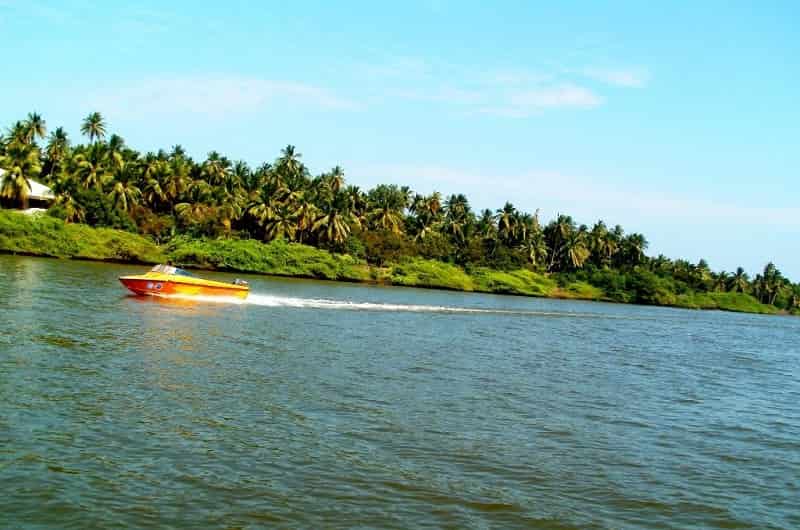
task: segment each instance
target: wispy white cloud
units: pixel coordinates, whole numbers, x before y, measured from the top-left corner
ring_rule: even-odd
[[[603,103],[604,99],[587,88],[571,84],[562,84],[554,86],[548,86],[510,93],[504,101],[500,101],[500,105],[479,109],[484,113],[517,117],[526,117],[551,108],[590,108],[595,107]]]
[[[523,69],[501,69],[487,72],[481,78],[488,84],[507,86],[524,86],[537,85],[556,81],[556,76],[552,73],[540,71]]]
[[[642,88],[646,86],[650,79],[650,75],[646,70],[640,69],[613,69],[591,68],[585,68],[580,72],[586,77],[614,86],[630,88]]]
[[[419,89],[397,90],[393,91],[392,94],[404,99],[421,101],[438,102],[459,105],[476,105],[483,104],[486,100],[486,94],[477,90],[463,89],[444,86],[426,90]]]
[[[302,82],[241,77],[185,77],[179,78],[148,79],[120,87],[108,87],[99,93],[91,94],[86,103],[93,108],[107,109],[107,112],[127,115],[192,113],[216,117],[237,113],[260,110],[272,105],[282,105],[291,104],[326,110],[355,110],[361,107],[357,102],[338,96],[325,88]]]
[[[386,78],[398,80],[416,80],[428,76],[431,72],[431,65],[426,61],[420,58],[412,57],[396,57],[379,63],[360,63],[356,65],[356,71],[360,76],[370,78]]]
[[[572,84],[559,84],[525,88],[470,88],[466,89],[447,86],[426,90],[415,89],[394,91],[393,95],[404,99],[439,103],[457,106],[470,112],[502,117],[523,118],[540,113],[548,109],[571,108],[585,109],[601,105],[604,99],[587,88]]]
[[[554,65],[539,66],[535,68],[499,68],[482,70],[451,64],[438,64],[414,58],[401,57],[388,60],[371,67],[362,66],[361,72],[373,82],[380,79],[394,85],[392,89],[382,93],[383,98],[394,97],[413,101],[432,102],[451,106],[468,113],[514,118],[524,118],[537,115],[549,110],[562,109],[590,109],[603,105],[609,96],[597,92],[595,87],[586,86],[586,80],[599,81],[608,86],[619,87],[645,87],[650,75],[644,70],[587,68],[577,69]],[[386,86],[378,83],[379,90]]]

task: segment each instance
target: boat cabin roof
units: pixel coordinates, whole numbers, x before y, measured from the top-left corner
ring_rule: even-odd
[[[151,272],[156,272],[166,274],[178,275],[185,276],[192,276],[192,274],[182,269],[168,265],[160,264],[155,266],[151,270]]]

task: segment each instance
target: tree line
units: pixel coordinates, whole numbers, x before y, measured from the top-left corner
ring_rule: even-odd
[[[585,280],[612,291],[634,271],[657,287],[673,292],[738,292],[751,294],[761,302],[787,309],[800,307],[800,285],[790,283],[771,262],[752,280],[741,267],[732,273],[711,271],[707,263],[646,256],[648,242],[641,233],[626,233],[620,225],[609,227],[601,220],[590,226],[579,224],[569,215],[560,215],[544,225],[537,214],[520,211],[509,202],[495,210],[474,211],[465,195],[417,194],[405,185],[381,184],[367,191],[346,183],[343,169],[339,166],[313,176],[292,144],[285,147],[274,161],[254,168],[243,161],[233,161],[213,150],[203,161],[194,161],[181,146],[143,154],[129,147],[118,134],[108,135],[108,125],[100,113],[93,112],[83,120],[80,130],[88,142],[74,145],[61,126],[48,134],[45,120],[36,112],[13,124],[0,139],[0,166],[4,171],[0,185],[0,201],[7,206],[26,206],[33,179],[52,187],[57,199],[48,214],[73,222],[114,227],[146,234],[162,244],[181,234],[194,237],[258,238],[267,242],[279,238],[348,253],[379,265],[415,256],[455,263],[467,267],[484,266],[502,270],[526,268]]]

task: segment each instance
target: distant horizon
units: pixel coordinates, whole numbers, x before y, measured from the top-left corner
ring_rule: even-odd
[[[417,2],[404,7],[374,6],[347,9],[311,2],[296,6],[247,6],[237,10],[209,4],[178,3],[164,8],[154,1],[133,7],[98,6],[83,2],[16,2],[0,2],[0,29],[26,53],[7,58],[7,70],[16,73],[0,86],[0,99],[15,104],[0,106],[0,125],[4,129],[34,110],[44,117],[50,131],[63,125],[74,143],[81,143],[80,122],[92,110],[107,116],[109,134],[118,133],[134,150],[151,151],[180,144],[198,161],[212,150],[254,166],[274,159],[288,143],[296,146],[315,175],[341,164],[348,181],[367,189],[383,182],[408,185],[418,192],[465,193],[475,210],[500,208],[506,200],[531,214],[539,208],[544,222],[563,212],[587,226],[600,219],[648,237],[648,255],[707,262],[715,272],[743,267],[753,276],[770,260],[792,281],[800,281],[798,151],[794,145],[800,110],[795,94],[799,71],[787,67],[800,50],[789,1],[759,8],[718,3],[647,6],[618,3],[536,7],[512,1],[500,8],[443,1]]]

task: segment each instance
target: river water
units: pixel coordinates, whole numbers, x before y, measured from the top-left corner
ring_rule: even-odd
[[[130,297],[115,278],[143,267],[0,256],[0,528],[260,528],[264,527],[639,528],[799,528],[800,517],[800,319],[289,280],[248,277],[253,294],[243,304]]]

